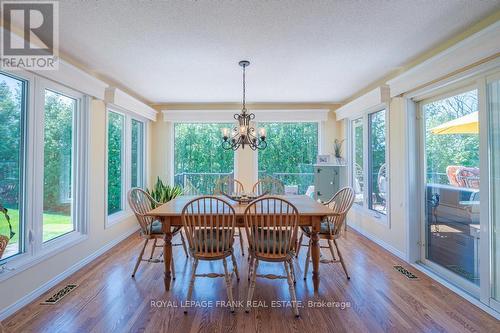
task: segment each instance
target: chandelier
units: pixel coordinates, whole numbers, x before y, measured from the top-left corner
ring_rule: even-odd
[[[222,147],[227,150],[237,150],[240,146],[243,150],[248,145],[252,150],[263,149],[267,148],[266,136],[266,132],[264,128],[260,128],[258,135],[254,128],[250,126],[250,122],[256,117],[253,113],[248,113],[246,107],[246,76],[245,78],[246,68],[250,65],[250,61],[243,60],[238,63],[243,69],[243,97],[241,113],[234,115],[234,118],[237,122],[236,126],[231,130],[230,128],[225,128],[221,129],[223,138]]]

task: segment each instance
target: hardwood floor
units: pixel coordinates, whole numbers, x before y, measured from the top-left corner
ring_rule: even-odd
[[[321,264],[321,282],[319,296],[314,296],[311,275],[305,282],[302,278],[306,248],[302,249],[299,259],[296,263],[297,299],[301,301],[300,318],[296,319],[289,307],[273,307],[272,301],[290,301],[286,280],[257,279],[254,299],[260,306],[247,313],[241,307],[233,314],[218,303],[227,299],[224,279],[196,278],[193,300],[212,302],[212,307],[190,308],[188,314],[184,314],[180,304],[185,300],[190,276],[191,264],[186,259],[180,246],[174,249],[174,254],[177,280],[173,281],[169,294],[163,291],[163,265],[142,263],[134,280],[130,276],[142,243],[138,236],[130,237],[41,297],[3,322],[7,332],[243,332],[414,332],[500,332],[500,322],[403,262],[364,237],[350,230],[346,239],[341,238],[339,242],[352,280],[347,281],[340,265]],[[233,281],[235,300],[245,300],[247,289],[247,257],[237,256],[241,278],[240,282]],[[74,291],[55,305],[40,305],[40,301],[44,300],[64,285],[74,283],[79,285]],[[221,262],[202,262],[197,271],[223,271]],[[394,269],[392,265],[401,265],[418,275],[418,280],[409,280]],[[282,265],[261,263],[259,272],[273,272],[282,274]],[[308,301],[316,301],[315,305],[324,307],[311,307]],[[326,308],[323,302],[337,302]],[[323,255],[329,258],[329,253],[323,249]],[[239,256],[239,244],[234,245]]]

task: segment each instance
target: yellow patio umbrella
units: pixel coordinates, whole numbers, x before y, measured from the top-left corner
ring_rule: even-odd
[[[447,122],[435,127],[429,130],[434,134],[439,134],[437,135],[446,134],[479,134],[478,112],[476,111],[456,119]]]

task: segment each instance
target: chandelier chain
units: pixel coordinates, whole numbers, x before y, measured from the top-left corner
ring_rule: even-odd
[[[244,64],[243,69],[243,104],[243,110],[246,110],[246,74],[246,67]]]

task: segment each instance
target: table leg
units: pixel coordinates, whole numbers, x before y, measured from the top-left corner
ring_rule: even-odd
[[[172,236],[170,224],[170,220],[166,217],[162,219],[162,225],[164,236],[164,246],[163,251],[164,251],[163,255],[164,259],[164,282],[165,290],[168,291],[170,290],[171,278],[171,272],[172,250]]]
[[[313,268],[313,276],[314,292],[317,293],[319,289],[320,279],[319,267],[320,261],[320,246],[319,239],[318,230],[314,230],[317,229],[313,227],[313,230],[311,236],[311,241],[312,239],[311,245],[311,249]]]

